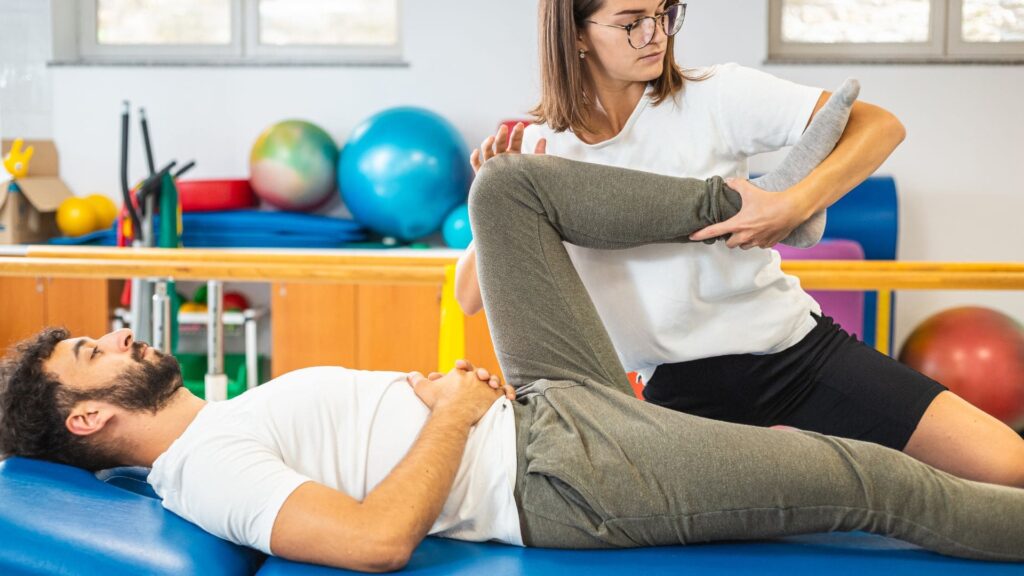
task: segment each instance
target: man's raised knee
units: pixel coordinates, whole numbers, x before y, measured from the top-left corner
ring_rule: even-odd
[[[485,213],[493,208],[496,203],[501,204],[508,201],[510,192],[516,179],[521,175],[520,169],[521,155],[515,154],[502,154],[485,161],[476,176],[470,189],[468,204],[472,220],[474,213]],[[499,210],[504,209],[498,205]]]

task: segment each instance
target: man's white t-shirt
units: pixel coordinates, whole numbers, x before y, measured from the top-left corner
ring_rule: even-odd
[[[626,370],[639,372],[647,383],[658,365],[729,354],[778,352],[796,344],[815,326],[810,312],[820,313],[820,306],[800,288],[798,279],[781,272],[779,253],[771,249],[730,249],[721,241],[714,244],[657,244],[616,251],[589,249],[567,244],[567,250],[602,319]],[[557,134],[546,125],[531,125],[525,131],[522,150],[531,154],[540,138],[547,138],[546,153],[570,159],[681,177],[706,178],[713,176],[748,178],[747,157],[797,143],[823,90],[797,84],[757,70],[731,63],[693,71],[697,76],[709,71],[714,73],[707,81],[686,81],[682,92],[656,106],[650,101],[650,87],[618,136],[592,146],[583,142],[570,130]]]
[[[357,371],[338,367],[315,367],[291,372],[226,402],[207,403],[184,432],[154,463],[148,479],[166,508],[219,537],[269,553],[272,528],[281,506],[293,491],[307,481],[316,481],[362,501],[406,455],[431,413],[405,381],[405,373]],[[499,398],[471,431],[450,495],[430,534],[470,541],[493,540],[523,546],[513,490],[516,472],[515,425],[511,402]]]

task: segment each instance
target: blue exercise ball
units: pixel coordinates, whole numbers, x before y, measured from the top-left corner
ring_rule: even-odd
[[[467,248],[473,238],[469,220],[468,205],[464,203],[454,209],[445,220],[442,228],[444,240],[449,247],[463,249]]]
[[[421,238],[437,231],[448,214],[458,205],[466,201],[471,178],[468,150],[461,136],[451,124],[436,113],[416,107],[401,107],[385,110],[371,117],[354,130],[342,151],[339,162],[338,179],[341,196],[355,219],[378,233],[405,241]]]

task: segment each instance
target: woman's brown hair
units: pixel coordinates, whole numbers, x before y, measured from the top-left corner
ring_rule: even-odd
[[[529,112],[537,122],[547,124],[553,131],[560,132],[571,129],[575,132],[592,132],[591,116],[594,105],[593,97],[586,89],[584,66],[578,55],[576,44],[580,25],[602,7],[605,0],[541,0],[539,4],[539,46],[542,96],[539,104]],[[661,104],[664,100],[682,90],[684,80],[701,81],[711,77],[711,72],[700,76],[690,76],[676,64],[674,56],[674,37],[669,37],[666,48],[662,75],[653,82],[654,87],[652,98],[654,105]],[[668,0],[668,4],[675,4],[679,0]]]

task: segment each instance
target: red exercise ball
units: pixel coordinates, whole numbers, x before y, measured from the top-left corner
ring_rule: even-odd
[[[1011,426],[1024,425],[1024,327],[1009,316],[991,309],[979,307],[960,307],[938,313],[921,323],[908,338],[899,355],[900,361],[939,382],[967,401]]]

